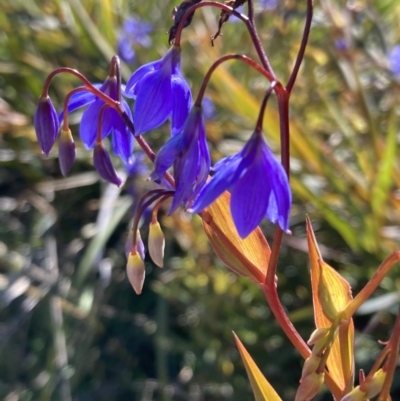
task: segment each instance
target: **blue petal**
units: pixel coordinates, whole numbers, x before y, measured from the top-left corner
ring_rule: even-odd
[[[184,154],[177,157],[174,163],[174,172],[176,184],[176,189],[169,213],[173,213],[177,208],[180,205],[188,201],[195,185],[199,170],[200,152],[196,142],[194,140],[188,149],[184,149],[186,150]]]
[[[100,144],[96,143],[96,146],[94,147],[93,158],[94,165],[97,170],[102,178],[120,187],[122,181],[116,172],[114,168],[110,157],[107,151],[100,142]]]
[[[216,164],[215,162],[214,166],[210,169],[216,173],[219,171],[224,169],[225,167],[230,165],[230,163],[234,162],[234,160],[240,156],[240,153],[239,153],[220,159]],[[237,160],[240,161],[240,160],[241,159]]]
[[[171,133],[173,136],[181,131],[188,116],[190,109],[192,105],[192,97],[190,88],[187,82],[181,74],[177,73],[172,76],[171,84],[172,96],[173,101],[172,104],[171,129]]]
[[[98,99],[93,103],[91,104],[83,114],[80,125],[80,135],[83,142],[85,146],[89,149],[93,148],[97,133],[99,112],[101,107],[104,102]]]
[[[160,181],[167,170],[173,165],[175,157],[180,150],[181,149],[182,135],[177,135],[174,137],[170,138],[160,150],[157,154],[154,162],[155,168],[153,172],[150,177],[153,181],[158,182]]]
[[[274,194],[278,211],[278,217],[277,222],[284,232],[289,232],[289,218],[291,206],[291,192],[287,176],[282,166],[278,161],[274,160],[273,165],[272,162],[270,167],[271,175],[271,184],[272,190]],[[271,205],[268,205],[267,213],[267,217],[270,218],[268,214],[272,212],[270,209]]]
[[[191,212],[198,213],[207,207],[217,199],[223,192],[231,187],[236,180],[240,173],[238,168],[242,159],[240,153],[239,153],[229,157],[230,163],[226,163],[224,169],[219,170],[201,190],[194,204],[190,209]]]
[[[136,100],[134,111],[134,122],[137,136],[148,131],[155,129],[165,122],[171,113],[172,107],[171,84],[171,77],[170,77],[163,69],[147,74],[140,85]]]
[[[231,197],[231,211],[234,222],[239,234],[242,238],[246,237],[258,226],[265,215],[267,209],[270,196],[271,188],[270,182],[266,177],[267,172],[264,158],[258,155],[254,163],[232,188]]]
[[[162,60],[159,60],[146,64],[137,69],[129,79],[125,89],[124,94],[127,97],[136,97],[141,85],[142,81],[146,75],[159,69],[161,65]]]
[[[117,115],[114,117],[114,121],[112,139],[112,145],[114,153],[121,157],[122,160],[127,164],[131,163],[131,159],[133,151],[134,140],[133,135],[127,128],[125,124],[119,115],[115,110],[111,110]],[[131,118],[129,107],[124,101],[123,106],[128,116]]]
[[[67,107],[68,109],[68,113],[72,113],[73,112],[79,108],[83,107],[93,102],[96,98],[96,96],[89,91],[84,90],[86,91],[82,91],[74,93],[71,97]],[[63,111],[59,114],[58,118],[60,123],[63,121],[63,117],[64,115]],[[97,85],[94,85],[97,89],[100,88],[100,84],[95,84]]]

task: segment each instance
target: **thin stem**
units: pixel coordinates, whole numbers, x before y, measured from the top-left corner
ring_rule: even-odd
[[[170,191],[157,189],[148,192],[140,200],[136,210],[132,227],[132,231],[133,235],[132,237],[133,249],[136,251],[137,232],[140,219],[146,209],[153,203],[158,199],[162,197],[164,199],[165,196],[172,197],[175,191]]]
[[[390,347],[390,352],[388,358],[385,363],[383,369],[386,373],[386,375],[381,392],[379,396],[377,401],[383,401],[390,400],[390,389],[393,381],[394,375],[398,362],[398,358],[400,337],[400,312],[398,312],[394,328],[391,337],[389,341]]]
[[[304,359],[308,358],[311,354],[310,349],[301,337],[289,319],[280,302],[275,284],[271,287],[262,283],[261,287],[264,293],[266,299],[278,323],[292,343]],[[329,372],[325,371],[325,383],[331,392],[334,398],[338,400],[342,398],[341,390],[331,376]]]
[[[292,90],[298,74],[305,52],[310,32],[313,14],[313,0],[307,0],[307,7],[306,20],[302,38],[300,48],[296,60],[295,64],[288,82],[286,86],[286,89],[290,97],[290,95]]]
[[[41,97],[48,97],[48,91],[51,81],[57,74],[64,73],[69,73],[75,76],[81,80],[84,84],[87,90],[92,93],[97,97],[102,100],[114,109],[118,111],[120,103],[117,101],[111,98],[107,95],[92,85],[86,77],[76,70],[66,67],[60,67],[50,73],[46,79]]]
[[[392,268],[396,263],[400,261],[400,251],[395,251],[384,260],[375,273],[372,277],[364,287],[357,295],[347,306],[342,315],[343,320],[349,320],[354,314],[357,310],[371,295],[382,281],[387,274]]]
[[[102,125],[104,113],[106,110],[106,109],[110,107],[108,104],[103,104],[100,109],[99,112],[97,124],[96,143],[101,143],[102,141]]]
[[[63,130],[66,131],[69,129],[68,118],[68,106],[70,99],[74,94],[82,91],[86,91],[88,89],[84,86],[81,86],[70,91],[66,96],[64,101],[63,112]]]
[[[260,132],[262,131],[264,115],[267,104],[271,94],[274,89],[276,83],[274,82],[273,82],[266,92],[261,106],[260,109],[255,129],[256,131]]]
[[[159,199],[153,208],[152,215],[152,219],[151,221],[154,225],[157,221],[158,212],[160,208],[165,201],[172,196],[173,196],[174,192],[172,191],[170,191],[170,192],[166,194]]]
[[[116,82],[117,92],[116,96],[118,101],[121,102],[122,98],[121,89],[121,66],[119,57],[116,55],[114,55],[111,60],[109,73],[109,77],[116,77]]]
[[[215,61],[209,69],[203,80],[197,97],[195,102],[195,106],[200,107],[201,103],[203,97],[208,83],[213,73],[218,66],[225,62],[229,60],[235,59],[240,60],[244,62],[252,67],[263,75],[268,79],[271,84],[270,86],[274,88],[279,86],[274,84],[276,83],[274,77],[266,70],[260,65],[250,58],[244,55],[240,54],[227,54]]]
[[[253,0],[247,0],[248,6],[248,18],[249,20],[252,24],[254,27],[254,4]]]
[[[269,62],[264,50],[256,29],[247,16],[243,15],[232,8],[224,4],[212,1],[203,1],[205,2],[198,3],[189,8],[185,13],[182,18],[178,26],[174,44],[175,43],[176,46],[180,46],[181,36],[184,25],[186,21],[194,11],[200,8],[208,6],[215,7],[230,13],[245,23],[251,38],[256,51],[264,68],[274,78],[271,80],[276,80],[276,77]]]

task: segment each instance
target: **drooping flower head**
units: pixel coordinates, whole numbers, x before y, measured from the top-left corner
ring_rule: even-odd
[[[139,68],[131,77],[126,85],[125,96],[135,98],[134,115],[134,121],[136,134],[139,135],[156,128],[162,124],[169,118],[171,118],[171,129],[172,135],[178,134],[182,129],[189,112],[192,102],[192,98],[190,89],[180,70],[180,48],[174,45],[162,59],[156,61],[145,65]]]
[[[214,201],[226,190],[231,190],[231,211],[234,222],[239,234],[243,238],[247,237],[260,223],[265,216],[272,222],[279,224],[283,231],[287,232],[289,228],[289,216],[291,204],[291,193],[287,176],[282,166],[277,160],[265,142],[261,132],[256,131],[242,150],[238,153],[223,159],[214,166],[215,175],[203,188],[190,210],[193,214],[200,212]]]
[[[201,107],[194,106],[190,112],[181,133],[174,136],[161,148],[156,157],[155,162],[155,169],[151,176],[154,181],[160,181],[167,169],[173,165],[176,188],[170,211],[171,214],[180,205],[186,206],[193,201],[207,180],[210,168],[210,156],[206,140],[204,120]]]
[[[97,97],[90,91],[82,91],[73,94],[68,105],[68,112],[70,113],[84,106],[89,106],[83,113],[79,129],[81,139],[88,149],[94,148],[98,129],[98,123],[101,109],[105,102]],[[126,163],[130,163],[131,156],[133,151],[133,135],[129,130],[117,111],[111,108],[106,108],[102,114],[101,130],[103,139],[111,134],[111,139],[113,152],[120,157]],[[119,100],[118,95],[117,80],[115,76],[109,76],[102,85],[96,84],[94,86],[114,100]],[[122,105],[129,118],[132,118],[130,109],[127,103],[122,99]],[[60,113],[59,117],[61,121],[64,115]]]

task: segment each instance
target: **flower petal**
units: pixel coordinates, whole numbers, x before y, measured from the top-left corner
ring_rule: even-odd
[[[110,110],[115,113],[113,126],[112,143],[113,150],[116,155],[120,156],[123,161],[127,164],[131,163],[132,153],[133,153],[134,139],[133,135],[127,128],[125,124],[119,115],[115,110]],[[125,111],[127,112],[128,116],[130,116],[129,106],[124,104]]]
[[[82,140],[84,144],[88,149],[92,149],[94,146],[94,142],[95,142],[98,125],[98,120],[100,109],[104,102],[98,99],[96,99],[85,111],[82,116],[80,127],[80,135]]]
[[[240,153],[234,155],[229,157],[231,164],[225,164],[225,168],[218,171],[208,182],[202,189],[199,194],[192,207],[188,210],[193,213],[198,213],[207,207],[217,199],[223,192],[231,187],[236,180],[239,174],[238,167],[241,161],[241,157]]]
[[[257,157],[254,165],[247,170],[247,171],[232,188],[231,196],[231,213],[239,234],[243,238],[247,237],[259,224],[265,215],[268,205],[271,189],[271,185],[268,179],[266,179],[266,166],[262,157]]]
[[[165,122],[171,113],[172,107],[171,84],[171,77],[162,70],[148,73],[141,83],[137,95],[134,111],[134,122],[137,136],[148,131],[155,129]]]
[[[146,75],[159,69],[161,65],[162,60],[159,60],[146,64],[142,66],[134,72],[128,81],[124,92],[124,96],[132,98],[135,98],[141,85],[141,81],[143,80]]]
[[[185,149],[185,154],[177,157],[174,163],[174,173],[176,184],[176,189],[170,209],[169,214],[173,213],[177,209],[179,205],[183,204],[189,201],[190,196],[196,183],[199,167],[200,152],[196,142],[193,141],[188,149]]]
[[[68,113],[71,113],[78,109],[87,105],[93,102],[96,98],[94,94],[87,90],[83,90],[73,94],[70,99],[67,107],[68,111]],[[63,120],[63,117],[64,113],[63,110],[58,116],[60,124]],[[94,84],[93,86],[99,89],[101,88],[101,84]]]
[[[94,165],[97,170],[102,178],[118,186],[120,186],[122,182],[121,178],[117,174],[114,168],[109,154],[102,144],[97,142],[94,147],[93,157]]]
[[[182,129],[190,111],[192,104],[192,97],[190,88],[187,82],[184,78],[181,73],[177,73],[172,76],[171,84],[172,96],[173,102],[172,103],[171,132],[172,136],[178,134]]]
[[[155,168],[150,177],[153,181],[158,182],[160,181],[167,170],[173,165],[176,155],[179,151],[181,147],[182,135],[177,135],[170,138],[160,150],[157,154],[154,162]]]

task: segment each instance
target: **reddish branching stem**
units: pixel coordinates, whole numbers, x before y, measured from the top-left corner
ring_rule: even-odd
[[[212,64],[204,78],[202,83],[197,97],[195,103],[196,106],[199,107],[201,106],[201,102],[204,96],[205,91],[208,83],[213,73],[219,65],[229,60],[235,59],[240,60],[244,62],[252,67],[267,78],[271,84],[274,83],[274,85],[270,85],[274,88],[280,85],[275,85],[275,81],[273,76],[266,70],[260,65],[250,58],[244,55],[240,54],[228,54],[221,57]]]
[[[175,46],[180,46],[181,36],[186,20],[190,17],[193,12],[198,9],[204,7],[215,7],[225,11],[229,12],[233,15],[238,18],[245,23],[253,43],[255,49],[265,70],[269,72],[273,78],[273,80],[276,80],[276,77],[266,55],[258,34],[257,30],[254,24],[250,21],[248,17],[240,13],[228,6],[224,4],[212,1],[205,1],[194,5],[188,9],[182,18],[178,27],[176,36],[175,41]]]

